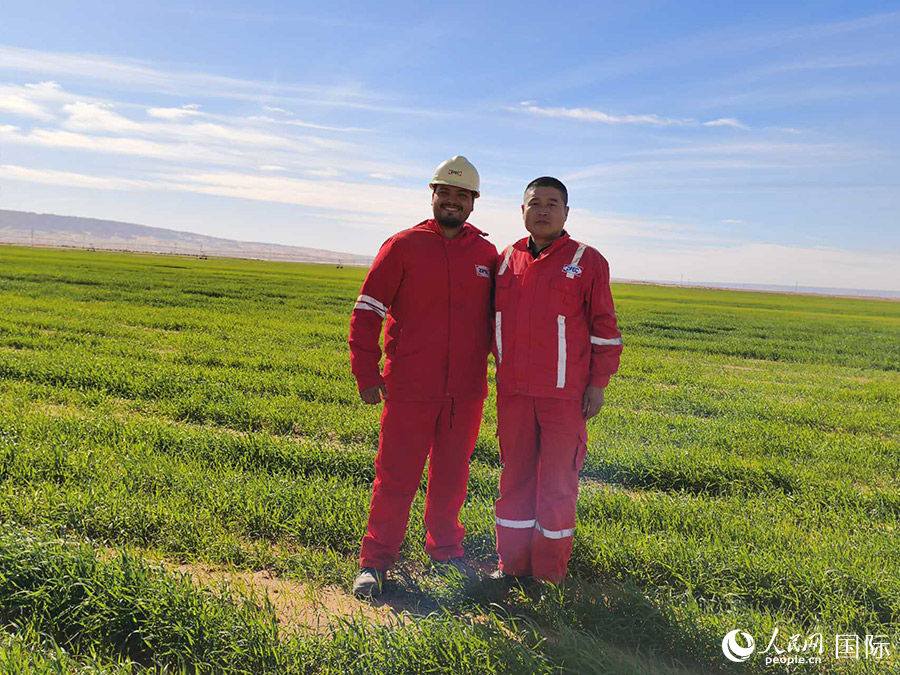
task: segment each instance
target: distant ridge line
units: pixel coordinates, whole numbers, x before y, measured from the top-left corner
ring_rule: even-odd
[[[180,255],[225,257],[279,261],[328,263],[358,266],[370,266],[374,257],[315,248],[242,241],[132,223],[75,216],[66,216],[0,209],[0,242],[11,244]]]
[[[762,284],[719,282],[686,282],[611,278],[612,283],[618,283],[707,290],[724,290],[740,292],[777,294],[837,298],[872,300],[882,300],[900,302],[900,290],[824,288],[806,287],[802,286],[796,287],[785,286],[781,287],[767,286]]]

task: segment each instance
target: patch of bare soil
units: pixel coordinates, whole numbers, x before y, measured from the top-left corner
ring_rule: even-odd
[[[226,587],[258,603],[267,596],[272,605],[281,628],[287,631],[312,631],[316,633],[327,633],[330,623],[341,617],[359,616],[371,623],[382,625],[405,623],[409,619],[403,608],[385,602],[371,603],[363,602],[336,586],[319,586],[278,577],[268,570],[255,571],[235,571],[202,564],[185,564],[173,565],[164,563],[167,568],[183,573],[197,586],[215,589]]]

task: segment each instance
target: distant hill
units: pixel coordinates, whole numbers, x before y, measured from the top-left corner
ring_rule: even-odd
[[[5,210],[0,210],[0,242],[9,243],[162,253],[212,256],[369,266],[373,262],[373,257],[312,248],[243,241],[207,236],[194,233],[122,222],[78,217]]]

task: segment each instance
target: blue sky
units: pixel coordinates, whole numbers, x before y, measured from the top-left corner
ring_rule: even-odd
[[[523,234],[519,210],[523,186],[536,175],[556,175],[569,185],[571,234],[601,249],[617,278],[764,283],[900,290],[900,4],[883,2],[731,3],[624,3],[340,3],[134,3],[7,3],[0,32],[0,208],[115,219],[227,237],[373,254],[387,236],[430,216],[428,180],[435,165],[453,154],[464,154],[480,169],[483,195],[470,218],[501,248]]]

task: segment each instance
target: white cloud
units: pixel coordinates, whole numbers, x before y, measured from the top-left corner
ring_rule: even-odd
[[[296,120],[287,120],[277,119],[266,116],[252,116],[246,119],[255,122],[262,122],[281,125],[287,125],[313,129],[320,130],[340,132],[356,132],[369,131],[368,129],[355,127],[337,127],[324,125]]]
[[[260,170],[268,172],[277,172],[286,171],[288,168],[278,165],[261,165],[259,168]]]
[[[14,165],[0,165],[0,177],[7,179],[24,181],[58,186],[77,187],[96,189],[129,190],[155,188],[156,184],[149,181],[103,176],[96,176],[78,173],[41,169],[36,169]]]
[[[274,112],[282,114],[288,116],[292,116],[295,114],[287,110],[279,107],[267,106],[263,106],[264,109],[270,112]]]
[[[321,102],[334,104],[364,102],[374,97],[355,86],[331,86],[280,84],[275,92],[270,81],[248,80],[193,71],[165,70],[148,61],[90,54],[54,52],[5,46],[0,48],[0,70],[50,75],[57,77],[100,80],[106,84],[114,83],[126,87],[165,93],[195,95],[216,95],[255,99],[261,96],[298,96],[315,97]]]
[[[585,107],[542,107],[534,105],[530,102],[522,102],[519,107],[513,107],[509,110],[545,117],[574,119],[581,121],[613,125],[645,125],[661,127],[729,127],[748,130],[748,126],[733,118],[722,118],[701,123],[692,118],[679,118],[663,117],[655,113],[633,115],[635,114],[616,115]]]
[[[37,129],[26,134],[18,133],[16,127],[0,126],[0,138],[6,142],[52,148],[89,151],[110,154],[118,154],[170,160],[227,162],[231,159],[228,155],[189,143],[162,143],[145,139],[99,136],[94,136],[66,131]]]
[[[726,126],[745,130],[749,130],[750,127],[733,118],[721,118],[718,119],[702,123],[702,126],[713,127]]]
[[[194,104],[190,104],[175,108],[164,108],[156,107],[147,109],[147,113],[152,117],[168,120],[179,120],[194,116],[200,116],[206,114],[198,110],[200,105]]]
[[[64,105],[61,110],[68,116],[62,127],[72,131],[138,135],[169,141],[185,141],[200,144],[236,144],[256,149],[267,148],[299,149],[298,143],[299,139],[260,131],[254,128],[227,123],[203,122],[182,123],[174,122],[139,122],[114,112],[110,103],[93,103],[78,102]],[[310,137],[303,139],[308,143],[333,147],[338,141]],[[179,109],[166,110],[181,110],[188,115],[200,114],[194,109]]]
[[[62,112],[68,116],[61,126],[72,131],[96,131],[108,133],[123,133],[128,132],[139,133],[144,129],[142,125],[112,111],[112,105],[108,103],[94,103],[76,102],[62,106]]]
[[[680,126],[696,124],[696,120],[688,119],[664,118],[656,114],[624,115],[612,115],[601,111],[583,107],[569,108],[562,107],[546,108],[533,105],[523,105],[518,108],[511,108],[511,110],[523,112],[534,115],[556,118],[566,118],[606,124],[631,124],[659,126]]]
[[[32,100],[23,96],[9,93],[0,92],[0,113],[4,113],[19,116],[36,118],[45,121],[53,119],[53,115],[48,112],[44,107]]]
[[[739,219],[725,219],[721,221],[721,222],[725,224],[743,224],[744,221]]]
[[[342,172],[333,168],[325,168],[321,169],[311,169],[304,171],[304,174],[312,177],[325,178],[333,178],[341,176]]]

